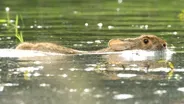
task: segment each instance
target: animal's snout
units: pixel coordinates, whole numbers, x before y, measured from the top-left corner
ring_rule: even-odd
[[[166,48],[167,47],[166,43],[163,43],[163,47]]]

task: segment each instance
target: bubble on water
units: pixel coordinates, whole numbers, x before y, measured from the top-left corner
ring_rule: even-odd
[[[85,23],[86,28],[88,25],[88,23]]]
[[[122,81],[121,80],[121,84],[124,84],[126,82]]]
[[[69,89],[69,92],[77,92],[77,89]]]
[[[59,70],[65,70],[63,68],[59,68]]]
[[[144,27],[144,25],[140,25],[140,28],[143,29]]]
[[[49,87],[50,85],[51,84],[42,83],[41,82],[40,87]]]
[[[76,68],[71,68],[68,70],[73,71],[79,70]]]
[[[103,24],[102,23],[98,23],[97,25],[99,28],[100,30],[102,28]]]
[[[86,92],[90,92],[90,89],[86,88],[85,87],[84,92],[88,93]]]
[[[174,35],[177,35],[177,32],[173,32]]]
[[[119,4],[123,2],[123,0],[118,0],[118,2]]]
[[[100,45],[101,41],[99,40],[95,40],[95,43],[99,43]]]
[[[113,29],[115,27],[113,26],[108,26],[108,29]]]
[[[116,11],[119,12],[120,10],[120,8],[116,8]]]
[[[96,98],[100,98],[104,97],[104,96],[100,94],[97,94],[93,96]]]
[[[6,22],[5,24],[1,24],[6,27],[7,26]]]
[[[143,29],[148,29],[148,25],[140,25],[140,28]]]
[[[11,10],[9,9],[11,8],[7,7],[5,8],[6,12],[9,12]]]
[[[80,45],[80,47],[84,45],[82,44],[75,44],[72,46],[79,47]]]
[[[159,95],[164,95],[162,94],[166,93],[168,92],[166,90],[158,90],[154,92],[154,94]]]
[[[84,69],[86,71],[93,71],[94,69],[94,67],[89,67]]]
[[[148,29],[148,25],[145,25],[145,29]]]
[[[34,73],[33,76],[40,76],[42,74],[38,73]]]
[[[6,39],[11,39],[11,37],[6,37]]]
[[[90,44],[95,43],[92,41],[88,41],[85,43]]]
[[[172,27],[170,26],[172,25],[167,25],[168,28]]]
[[[52,74],[46,74],[47,77],[51,77],[55,75]]]
[[[34,28],[34,26],[30,26],[30,28]]]
[[[68,75],[67,74],[63,74],[62,77],[66,78]]]
[[[15,26],[18,28],[20,28],[20,26]]]
[[[15,20],[10,20],[11,23],[15,22],[13,21]]]
[[[77,11],[73,11],[74,14],[77,14],[79,12]]]
[[[37,28],[42,28],[42,26],[38,25]]]

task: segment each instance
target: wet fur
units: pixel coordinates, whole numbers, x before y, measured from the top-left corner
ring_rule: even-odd
[[[142,35],[136,38],[118,39],[113,39],[109,41],[108,46],[109,47],[99,50],[95,51],[91,51],[96,53],[101,52],[111,52],[116,51],[131,50],[135,49],[148,50],[162,50],[166,49],[166,42],[160,38],[154,35]],[[83,51],[77,50],[70,48],[69,48],[59,45],[51,43],[31,43],[26,42],[19,44],[16,48],[16,49],[27,50],[34,50],[47,52],[51,52],[67,54],[73,54],[88,53],[87,51]],[[148,39],[148,43],[144,43],[145,38],[147,41]]]

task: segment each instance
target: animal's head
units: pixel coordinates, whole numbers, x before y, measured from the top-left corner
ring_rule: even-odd
[[[152,51],[161,50],[165,50],[167,48],[167,44],[166,41],[165,41],[158,37],[154,35],[142,35],[136,38],[120,39],[114,39],[110,40],[108,44],[110,48],[114,51],[132,50],[134,49],[149,50],[154,50]]]

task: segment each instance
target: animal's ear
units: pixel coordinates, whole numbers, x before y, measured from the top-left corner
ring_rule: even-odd
[[[109,47],[115,51],[120,51],[125,50],[131,48],[131,42],[127,41],[123,41],[119,39],[111,39],[108,44]]]

